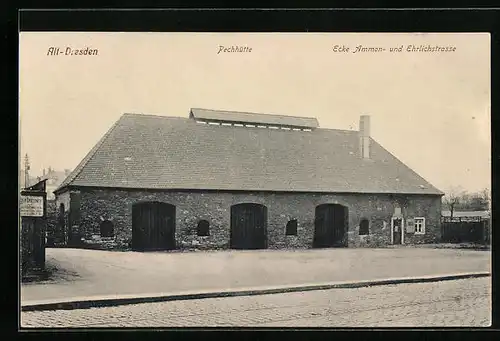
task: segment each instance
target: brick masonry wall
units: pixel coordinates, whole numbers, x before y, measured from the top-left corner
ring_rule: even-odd
[[[47,207],[46,211],[47,217],[47,246],[52,246],[53,244],[53,239],[54,237],[57,233],[58,224],[57,223],[57,218],[58,212],[56,202],[55,200],[47,200]]]
[[[259,203],[268,207],[268,248],[311,248],[314,231],[315,206],[325,203],[337,203],[348,207],[349,213],[348,231],[346,235],[346,244],[351,247],[376,247],[389,245],[391,241],[391,219],[397,207],[401,207],[402,217],[426,217],[426,235],[405,234],[405,244],[440,242],[440,232],[441,198],[437,196],[428,196],[410,195],[406,196],[353,194],[317,194],[218,192],[187,192],[89,189],[82,188],[73,192],[72,196],[78,195],[80,203],[79,222],[79,230],[87,247],[127,249],[130,245],[132,236],[132,207],[135,203],[147,201],[158,201],[176,205],[176,244],[179,249],[224,249],[229,247],[230,229],[230,209],[232,205],[240,203]],[[100,223],[105,220],[113,221],[115,234],[113,238],[100,238]],[[210,224],[210,235],[205,237],[196,236],[197,225],[200,220],[207,220]],[[297,236],[285,236],[286,223],[292,219],[298,219]],[[359,236],[359,224],[362,218],[369,219],[369,235]]]
[[[62,232],[63,235],[62,238],[65,241],[69,240],[68,239],[68,228],[69,220],[70,198],[70,193],[69,191],[65,191],[56,195],[55,202],[56,209],[57,219],[59,219],[60,209],[62,203],[64,206],[64,228]]]

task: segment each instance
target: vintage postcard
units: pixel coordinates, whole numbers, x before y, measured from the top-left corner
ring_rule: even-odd
[[[184,327],[483,327],[491,326],[491,262],[490,35],[486,33],[228,33],[20,32],[19,182],[21,328]]]

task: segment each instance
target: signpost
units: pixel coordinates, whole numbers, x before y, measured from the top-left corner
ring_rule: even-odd
[[[42,180],[36,184],[22,190],[19,203],[19,209],[21,221],[21,229],[20,233],[21,241],[21,269],[23,277],[30,272],[44,269],[45,265],[45,242],[46,220],[46,181]]]
[[[44,198],[41,196],[37,196],[21,195],[20,210],[21,217],[44,217]]]

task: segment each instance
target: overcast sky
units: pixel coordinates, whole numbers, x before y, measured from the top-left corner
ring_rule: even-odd
[[[20,155],[29,154],[31,162],[31,175],[40,175],[43,168],[73,169],[117,119],[125,112],[187,117],[191,107],[317,117],[321,127],[357,130],[361,113],[371,115],[372,137],[402,161],[442,191],[458,185],[472,192],[490,186],[490,34],[338,34],[322,33],[294,34],[272,33],[261,34],[177,33],[30,33],[20,34]],[[454,46],[456,52],[388,52],[389,48],[403,46],[404,50],[409,45]],[[53,46],[65,51],[66,47],[98,49],[98,56],[51,56],[46,53]],[[249,53],[218,53],[219,45],[252,47]],[[358,46],[387,48],[386,52],[351,53]],[[331,50],[337,44],[351,48],[348,53],[336,53]]]

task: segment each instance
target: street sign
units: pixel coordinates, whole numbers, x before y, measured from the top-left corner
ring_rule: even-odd
[[[20,205],[20,215],[23,217],[43,217],[44,213],[44,198],[41,196],[30,196],[22,195]]]

